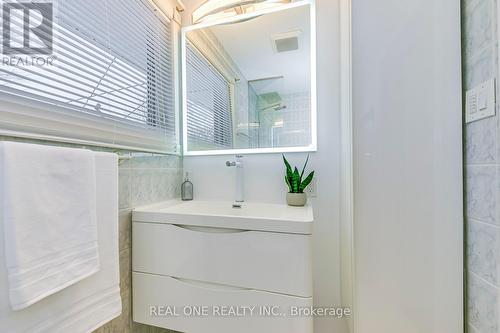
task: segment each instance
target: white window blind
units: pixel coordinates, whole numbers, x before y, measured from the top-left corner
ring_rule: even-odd
[[[233,148],[233,125],[231,105],[231,88],[229,83],[225,78],[196,48],[193,44],[188,41],[186,54],[187,118],[187,132],[188,146],[190,150],[208,150],[224,148]]]
[[[0,129],[22,134],[23,132],[59,138],[65,138],[148,151],[169,152],[175,151],[177,143],[174,80],[174,47],[173,24],[148,0],[53,0],[53,65],[33,66],[0,66]],[[11,29],[22,31],[23,14],[11,12]]]

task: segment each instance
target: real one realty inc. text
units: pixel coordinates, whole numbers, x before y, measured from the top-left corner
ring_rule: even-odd
[[[333,317],[339,319],[351,316],[352,312],[349,307],[304,307],[292,306],[285,309],[275,305],[265,306],[230,306],[226,305],[196,306],[180,306],[158,305],[151,305],[149,308],[149,315],[155,317],[246,317],[253,317],[257,316],[262,317]]]

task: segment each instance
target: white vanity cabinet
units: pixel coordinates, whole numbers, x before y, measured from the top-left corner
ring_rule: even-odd
[[[257,332],[282,333],[313,333],[312,318],[298,315],[298,311],[312,306],[312,282],[311,251],[313,214],[311,207],[295,208],[282,205],[270,205],[245,203],[241,209],[233,209],[230,202],[192,202],[187,203],[169,202],[162,204],[136,209],[133,214],[133,321],[188,333],[253,333]]]

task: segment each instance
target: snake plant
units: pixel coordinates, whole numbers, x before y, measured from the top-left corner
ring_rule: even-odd
[[[310,184],[313,179],[314,175],[314,170],[305,178],[303,178],[305,170],[309,160],[309,155],[308,155],[305,163],[302,169],[302,171],[300,174],[297,167],[292,168],[290,164],[283,154],[283,158],[286,168],[285,181],[289,189],[289,193],[304,193],[305,188]]]

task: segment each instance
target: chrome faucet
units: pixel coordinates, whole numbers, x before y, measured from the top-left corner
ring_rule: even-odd
[[[236,161],[231,162],[229,161],[226,162],[226,166],[229,167],[236,167],[236,179],[235,198],[235,202],[244,202],[244,195],[243,166],[244,168],[243,161],[243,156],[241,155],[236,155]]]

